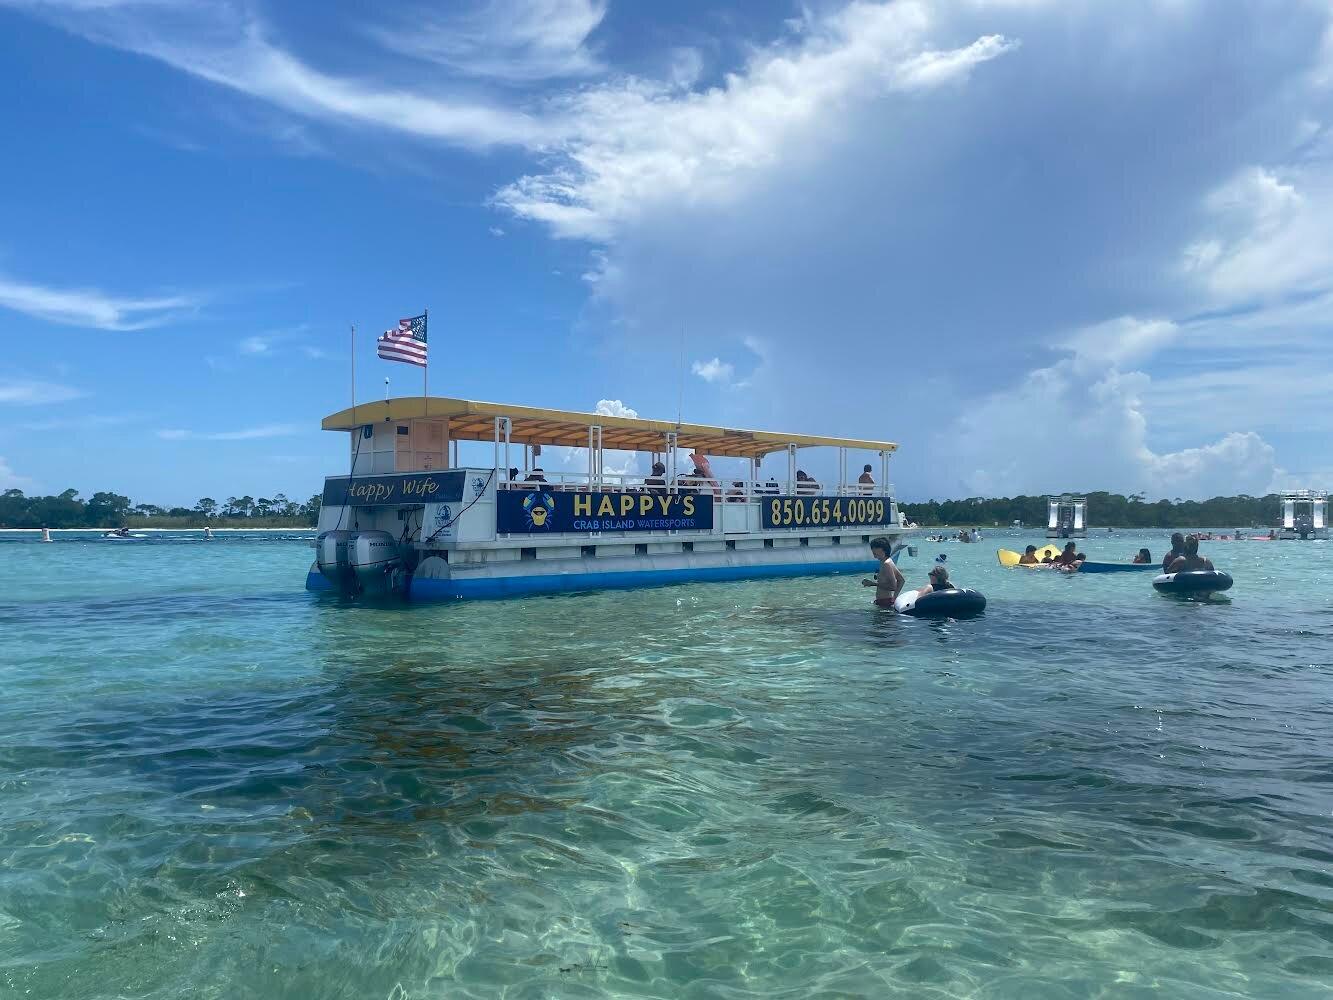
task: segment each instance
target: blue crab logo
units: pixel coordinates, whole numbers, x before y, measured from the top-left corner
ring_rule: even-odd
[[[528,495],[523,500],[522,507],[526,515],[529,526],[539,528],[549,527],[549,516],[554,513],[555,503],[552,496],[544,492],[536,492]]]
[[[471,484],[474,497],[479,497],[486,490],[487,480],[480,477],[474,477]]]
[[[446,504],[439,504],[435,514],[435,523],[438,528],[442,528],[448,525],[452,519],[452,512],[450,506]]]

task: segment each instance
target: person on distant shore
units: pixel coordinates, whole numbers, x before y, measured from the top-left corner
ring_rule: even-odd
[[[1019,565],[1038,565],[1039,561],[1036,556],[1036,547],[1033,545],[1028,545],[1025,550],[1019,561]]]
[[[1152,562],[1152,557],[1148,548],[1141,548],[1137,554],[1133,558],[1132,563],[1137,564],[1148,564]]]
[[[1172,562],[1167,570],[1168,573],[1174,573],[1198,571],[1213,571],[1214,567],[1210,560],[1199,555],[1198,549],[1199,539],[1193,534],[1184,539],[1184,553],[1178,557]]]
[[[858,479],[858,484],[861,488],[860,493],[867,494],[873,493],[873,489],[875,482],[872,472],[872,466],[866,463]]]
[[[876,576],[862,580],[862,586],[876,588],[874,603],[877,607],[891,609],[906,580],[891,559],[891,542],[886,537],[877,536],[870,543],[871,553],[880,564]]]
[[[1176,532],[1171,535],[1171,549],[1163,559],[1162,568],[1163,573],[1167,573],[1171,564],[1184,553],[1185,547],[1185,539],[1182,533]]]

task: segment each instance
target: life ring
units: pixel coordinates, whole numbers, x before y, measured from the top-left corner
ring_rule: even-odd
[[[933,591],[923,596],[912,590],[900,595],[895,602],[895,608],[899,613],[922,618],[965,618],[974,616],[984,611],[987,603],[985,596],[973,589],[951,589],[940,591]]]
[[[1160,575],[1154,578],[1153,586],[1158,592],[1170,594],[1184,595],[1203,594],[1227,591],[1233,586],[1233,579],[1228,573],[1214,570],[1195,570]]]

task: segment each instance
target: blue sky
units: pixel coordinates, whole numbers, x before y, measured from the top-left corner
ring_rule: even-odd
[[[685,420],[900,440],[895,479],[904,498],[1104,488],[1173,498],[1331,483],[1333,223],[1333,8],[1326,0],[1255,5],[1183,0],[1003,0],[655,5],[575,0],[366,5],[178,0],[0,0],[0,344],[0,486],[36,491],[112,489],[159,504],[244,494],[307,496],[344,462],[343,437],[317,431],[320,417],[349,403],[349,323],[357,324],[360,398],[419,389],[416,370],[374,360],[372,336],[423,306],[431,309],[432,389],[439,394],[581,409],[608,406]]]

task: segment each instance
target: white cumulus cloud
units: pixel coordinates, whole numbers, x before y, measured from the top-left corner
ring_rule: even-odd
[[[734,374],[734,365],[728,362],[723,362],[718,356],[706,361],[694,361],[691,366],[692,373],[708,382],[730,382]]]

